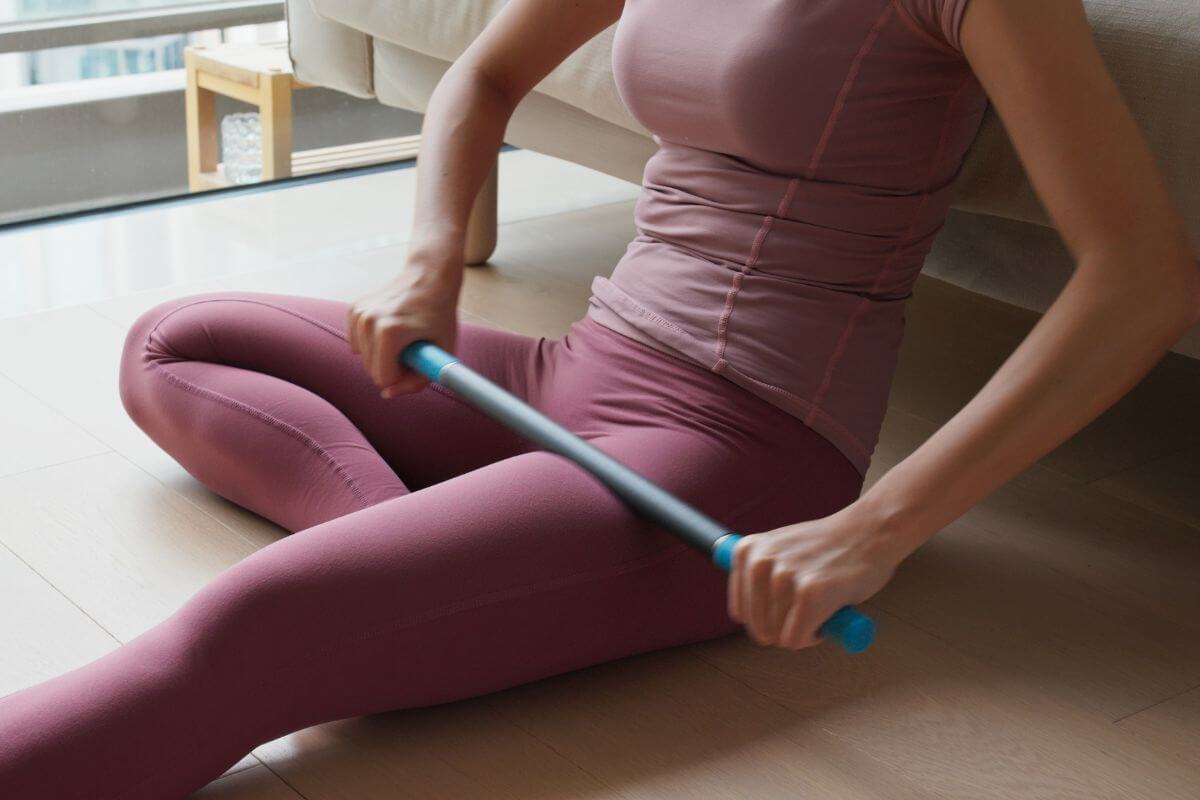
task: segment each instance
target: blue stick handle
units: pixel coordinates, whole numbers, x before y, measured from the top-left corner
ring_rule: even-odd
[[[447,352],[428,342],[416,341],[407,346],[399,358],[403,364],[450,389],[484,413],[547,450],[565,456],[595,476],[634,509],[671,531],[692,546],[708,554],[717,565],[726,571],[731,568],[735,545],[742,537],[729,531],[717,522],[565,429],[505,390],[472,371]],[[860,653],[871,645],[874,634],[874,622],[848,605],[820,626],[819,635],[837,642],[850,653]]]

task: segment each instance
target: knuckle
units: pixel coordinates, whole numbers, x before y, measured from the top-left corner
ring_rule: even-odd
[[[380,317],[376,322],[376,328],[382,333],[392,335],[403,332],[405,328],[401,321],[393,316]]]
[[[746,547],[740,545],[735,549],[734,554],[733,569],[744,576],[748,575],[751,563],[750,552]]]
[[[790,594],[794,592],[795,586],[795,579],[791,570],[784,564],[776,563],[771,576],[771,585],[777,594]]]
[[[799,609],[806,609],[812,604],[818,593],[815,588],[815,584],[810,581],[800,580],[795,585],[793,592],[793,600]]]
[[[829,592],[834,587],[835,583],[827,578],[819,576],[812,576],[807,580],[805,584],[809,593],[814,597],[823,595]]]
[[[757,546],[750,550],[747,556],[748,563],[753,570],[758,571],[773,569],[775,560],[772,554],[769,551]]]

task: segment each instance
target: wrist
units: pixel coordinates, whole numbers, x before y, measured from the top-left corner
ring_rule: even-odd
[[[412,261],[438,263],[463,263],[467,236],[466,230],[447,225],[436,226],[425,224],[416,227],[406,249],[408,259]]]
[[[937,531],[924,520],[920,506],[908,494],[894,490],[883,480],[877,482],[854,502],[842,511],[853,520],[855,525],[872,531],[887,548],[898,551],[900,560],[906,557],[931,538]]]
[[[438,257],[418,255],[410,255],[394,281],[409,296],[415,296],[435,302],[457,304],[457,297],[462,284],[464,267],[461,262],[457,263]]]

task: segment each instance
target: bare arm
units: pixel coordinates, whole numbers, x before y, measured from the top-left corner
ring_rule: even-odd
[[[1185,230],[1149,148],[1097,53],[1080,0],[971,0],[960,33],[966,55],[1006,127],[1035,188],[1076,261],[1075,272],[1053,305],[978,394],[916,451],[881,478],[857,502],[830,517],[744,540],[736,553],[729,608],[759,642],[797,648],[814,644],[816,627],[841,605],[864,600],[884,585],[899,562],[942,528],[1087,424],[1129,390],[1200,317],[1200,273]]]
[[[349,312],[348,331],[351,348],[360,355],[377,384],[390,395],[417,389],[426,382],[422,376],[403,369],[396,360],[399,353],[410,341],[425,337],[452,351],[456,303],[463,275],[466,228],[473,203],[497,156],[510,117],[521,99],[566,57],[619,18],[625,0],[510,0],[443,75],[431,96],[422,125],[413,231],[404,268],[396,280],[356,302]]]
[[[1075,259],[1077,268],[1058,298],[978,395],[921,447],[868,492],[900,536],[911,537],[914,547],[1097,417],[1133,387],[1200,317],[1200,269],[1151,152],[1097,53],[1079,0],[972,0],[962,31],[963,48],[1011,137],[1033,185]]]
[[[620,15],[624,0],[510,0],[447,71],[431,96],[422,127],[422,148],[418,159],[416,211],[414,217],[414,246],[432,245],[442,254],[450,253],[461,256],[467,222],[472,204],[497,155],[509,118],[522,98],[570,54],[614,22]]]

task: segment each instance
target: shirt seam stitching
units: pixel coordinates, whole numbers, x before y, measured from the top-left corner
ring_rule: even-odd
[[[843,332],[830,355],[817,390],[810,402],[811,410],[805,421],[811,420],[821,407],[832,381],[833,375],[861,315],[873,300],[870,296],[864,296],[855,306],[845,324]],[[869,290],[870,294],[876,293],[894,263],[904,244],[911,236],[931,195],[928,191],[922,197],[902,238],[884,260]],[[931,180],[945,150],[948,139],[950,124],[953,118],[952,113],[960,98],[970,83],[971,76],[967,75],[947,103],[937,149],[932,159],[925,184]]]
[[[717,339],[714,351],[715,362],[711,369],[718,373],[727,368],[728,363],[724,356],[727,346],[729,325],[740,290],[747,275],[751,273],[774,221],[787,213],[799,183],[800,177],[793,177],[789,182],[775,214],[765,216],[754,239],[745,265],[741,266],[732,278],[717,325]],[[850,65],[804,174],[806,180],[812,180],[823,157],[828,143],[844,109],[846,99],[856,82],[863,62],[873,48],[884,25],[893,12],[892,1],[881,12],[865,38]]]

